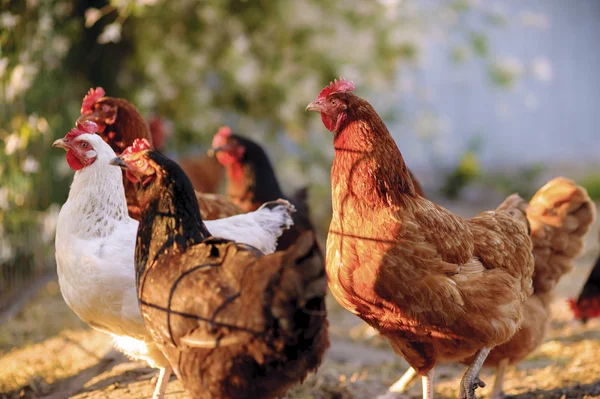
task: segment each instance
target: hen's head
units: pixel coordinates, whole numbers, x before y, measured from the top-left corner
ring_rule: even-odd
[[[334,132],[339,132],[348,118],[348,114],[351,92],[356,89],[354,83],[340,78],[340,81],[336,80],[324,88],[319,94],[316,100],[312,102],[306,107],[306,111],[313,111],[320,112],[321,118],[323,123],[328,130]]]
[[[91,88],[83,99],[81,109],[81,115],[77,122],[82,123],[86,121],[94,122],[98,127],[98,133],[103,133],[105,130],[107,125],[113,125],[116,119],[118,107],[114,104],[111,98],[105,96],[105,92],[102,87],[98,87],[95,89]]]
[[[110,164],[120,167],[125,170],[127,178],[137,186],[137,199],[142,207],[156,199],[174,194],[178,201],[190,201],[197,205],[197,201],[193,187],[189,179],[178,164],[158,151],[152,148],[148,140],[144,139],[136,139],[133,144],[125,149],[121,155],[111,160]]]
[[[147,139],[136,139],[133,144],[125,149],[120,156],[111,160],[110,164],[123,168],[126,172],[126,176],[132,183],[141,183],[142,187],[146,187],[154,181],[157,176],[157,173],[161,168],[150,156],[154,151]]]
[[[52,146],[65,149],[67,151],[66,158],[69,165],[73,170],[78,171],[92,164],[98,159],[108,162],[115,154],[108,144],[103,141],[101,137],[96,134],[97,130],[97,124],[87,121],[83,123],[77,122],[75,127],[62,138],[55,141]]]
[[[223,166],[229,166],[243,161],[246,149],[242,142],[241,138],[239,136],[232,134],[231,129],[227,126],[222,126],[215,135],[212,142],[212,148],[209,152],[209,155],[214,155]]]
[[[126,147],[132,144],[135,138],[145,138],[151,141],[151,134],[148,125],[134,105],[123,99],[112,97],[107,97],[104,90],[99,86],[95,89],[91,88],[83,100],[81,110],[81,115],[77,121],[83,124],[86,121],[94,122],[98,127],[98,132],[102,137],[117,153],[121,153]]]

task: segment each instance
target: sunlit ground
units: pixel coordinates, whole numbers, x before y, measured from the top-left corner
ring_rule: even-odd
[[[153,390],[149,380],[153,371],[142,363],[129,362],[124,356],[113,350],[108,336],[90,329],[79,320],[63,301],[56,282],[52,281],[46,285],[19,314],[4,324],[0,330],[0,398],[36,398],[57,399],[66,397],[83,398],[150,398]],[[585,326],[573,321],[564,299],[577,293],[586,277],[598,250],[596,228],[588,237],[585,254],[578,261],[575,271],[561,280],[553,308],[553,320],[546,342],[524,362],[508,371],[505,384],[506,394],[519,399],[548,398],[600,398],[600,320],[594,320]],[[331,328],[332,347],[318,372],[288,394],[286,399],[355,399],[374,398],[399,377],[407,366],[403,360],[392,353],[387,343],[357,318],[342,309],[329,297],[328,309]],[[436,398],[455,398],[463,367],[456,365],[441,365],[436,370]],[[167,399],[187,398],[179,382],[173,379],[168,386]],[[485,370],[481,377],[489,386],[478,391],[479,396],[488,395],[493,382],[492,370]],[[416,383],[407,394],[407,398],[419,398],[421,393],[420,383]]]

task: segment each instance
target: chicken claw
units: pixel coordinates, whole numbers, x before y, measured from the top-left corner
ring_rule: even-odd
[[[485,387],[486,385],[482,380],[481,381],[477,375],[473,380],[471,384],[465,381],[461,381],[461,388],[459,398],[462,399],[475,399],[475,390],[480,387]]]
[[[491,349],[489,348],[484,348],[478,352],[473,362],[469,367],[463,376],[462,381],[461,379],[459,398],[462,399],[475,399],[475,390],[479,387],[486,387],[485,383],[479,379],[479,373],[483,364]]]

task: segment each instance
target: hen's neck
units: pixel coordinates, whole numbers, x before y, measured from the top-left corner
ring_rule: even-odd
[[[228,181],[227,191],[228,195],[234,202],[239,204],[245,211],[252,211],[265,202],[271,201],[285,197],[280,187],[274,172],[270,164],[266,165],[249,163],[236,163],[227,167]]]
[[[415,196],[415,188],[405,163],[399,150],[381,119],[374,112],[363,112],[353,115],[343,129],[334,135],[334,144],[335,154],[331,172],[332,190],[334,194],[333,203],[334,211],[340,208],[342,201],[349,197],[353,197],[358,201],[364,203],[371,208],[377,208],[402,204],[404,196]]]
[[[210,235],[202,220],[197,200],[190,182],[173,181],[165,177],[165,181],[156,184],[158,192],[148,203],[141,203],[142,214],[137,236],[136,251],[136,271],[138,282],[146,267],[154,263],[157,257],[169,250],[174,250],[181,253],[190,246],[201,242]]]
[[[120,168],[109,165],[107,159],[97,159],[94,163],[76,172],[69,193],[68,201],[65,205],[67,214],[65,221],[69,223],[71,232],[81,238],[105,237],[111,234],[120,223],[129,219]]]

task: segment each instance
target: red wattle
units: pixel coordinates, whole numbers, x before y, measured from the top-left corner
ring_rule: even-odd
[[[333,131],[335,127],[335,125],[333,119],[324,113],[321,113],[321,118],[324,125],[329,131]]]
[[[68,163],[68,164],[73,170],[77,171],[83,168],[84,166],[75,155],[72,150],[68,150],[66,155],[66,159]]]
[[[126,176],[129,181],[133,183],[138,183],[139,181],[139,179],[133,174],[128,170],[126,170]]]

